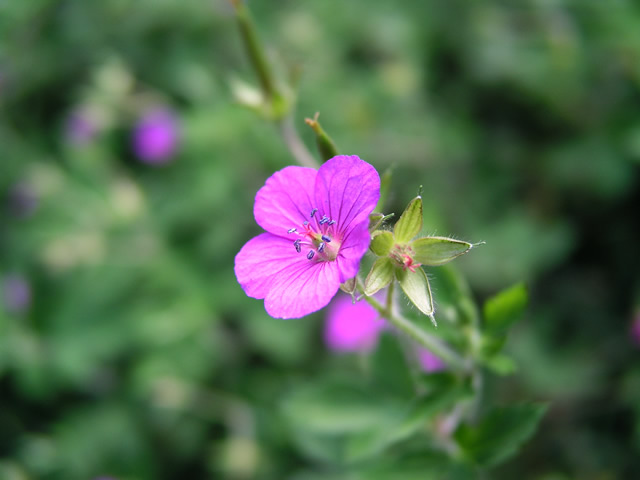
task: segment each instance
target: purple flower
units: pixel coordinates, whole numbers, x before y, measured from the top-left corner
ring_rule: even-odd
[[[274,173],[256,195],[254,207],[254,216],[258,224],[268,232],[255,237],[245,244],[235,258],[235,273],[238,281],[248,296],[265,300],[266,313],[277,318],[299,318],[325,307],[337,291],[341,283],[356,276],[360,261],[371,243],[368,228],[370,214],[376,206],[379,197],[380,183],[379,175],[373,167],[356,156],[336,156],[324,163],[319,169],[291,166]]]
[[[24,277],[17,275],[8,275],[2,279],[2,298],[6,311],[13,313],[19,313],[23,312],[29,308],[31,301],[31,289],[29,284]]]
[[[179,131],[177,119],[174,114],[170,110],[162,108],[156,108],[145,113],[140,119],[135,127],[132,140],[134,151],[143,163],[154,164],[163,164],[168,162],[175,152],[179,139]]]
[[[423,371],[428,372],[435,372],[440,371],[446,368],[446,366],[442,360],[431,352],[425,348],[421,347],[417,349],[417,356],[419,364]]]
[[[350,296],[344,295],[338,295],[330,305],[324,331],[325,342],[330,349],[339,352],[348,352],[369,351],[376,345],[380,332],[386,327],[386,323],[379,315],[377,311],[364,301],[359,301],[354,304]]]
[[[95,136],[98,132],[99,128],[97,121],[88,109],[77,109],[72,111],[67,118],[65,126],[65,136],[70,143],[76,146],[80,146],[88,144]]]

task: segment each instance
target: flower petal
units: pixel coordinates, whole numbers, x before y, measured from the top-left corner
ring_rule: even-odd
[[[275,280],[265,299],[265,308],[268,314],[276,318],[299,318],[314,312],[326,306],[335,295],[340,285],[338,267],[335,262],[320,262],[308,261],[305,257],[306,264],[292,264],[283,271]]]
[[[315,195],[316,205],[322,215],[326,215],[337,222],[336,226],[338,231],[345,232],[352,226],[364,221],[368,222],[368,216],[374,210],[380,195],[380,178],[375,168],[357,156],[347,156],[341,155],[332,158],[321,166],[315,180]]]
[[[340,283],[356,276],[358,272],[360,263],[370,244],[370,236],[367,223],[361,223],[348,231],[343,239],[339,254],[336,260],[338,262],[340,274]]]
[[[265,299],[265,307],[269,315],[278,318],[299,318],[318,310],[327,305],[339,288],[339,280],[338,267],[335,262],[318,262],[308,260],[304,254],[298,254],[291,240],[268,233],[263,233],[246,243],[235,258],[235,273],[239,283],[248,296],[259,299]]]
[[[294,228],[300,228],[302,222],[309,219],[311,211],[315,206],[313,200],[313,193],[317,172],[312,168],[289,166],[275,173],[268,178],[264,186],[257,192],[254,207],[254,215],[257,223],[267,231],[275,235],[286,236],[289,229]]]

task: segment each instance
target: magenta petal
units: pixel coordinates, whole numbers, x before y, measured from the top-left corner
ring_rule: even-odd
[[[310,213],[315,206],[313,202],[313,191],[317,173],[314,169],[303,167],[289,166],[275,173],[267,179],[266,183],[256,194],[254,209],[254,215],[257,223],[267,231],[276,235],[285,236],[290,228],[299,228],[303,221],[309,219]]]
[[[370,243],[370,234],[368,228],[368,222],[362,223],[349,230],[343,240],[339,255],[336,260],[339,265],[341,283],[356,276],[358,272],[361,259],[367,251]]]
[[[418,361],[423,371],[428,372],[435,372],[440,371],[446,368],[446,366],[442,360],[437,356],[427,349],[419,346],[417,353]]]
[[[378,201],[380,193],[380,178],[374,167],[362,160],[357,156],[347,156],[341,155],[332,158],[323,164],[318,171],[315,183],[315,198],[317,206],[323,214],[337,221],[337,230],[344,232],[348,230],[351,224],[368,221],[369,214],[373,211]]]
[[[239,283],[247,295],[254,298],[265,299],[265,307],[269,315],[278,318],[299,318],[318,310],[327,305],[340,286],[337,264],[333,262],[317,262],[308,260],[304,254],[297,254],[291,240],[268,233],[264,233],[248,241],[235,258],[235,273]]]
[[[379,316],[376,310],[363,300],[353,304],[350,296],[340,295],[332,303],[329,308],[324,334],[326,344],[332,350],[345,352],[368,351],[372,349],[376,343],[381,330],[385,328],[386,324]]]

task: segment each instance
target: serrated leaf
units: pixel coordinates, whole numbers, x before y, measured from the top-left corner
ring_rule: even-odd
[[[410,245],[414,252],[414,261],[428,266],[437,266],[442,265],[467,252],[474,246],[470,243],[445,237],[425,237],[416,240]]]
[[[520,318],[525,308],[528,301],[528,297],[526,288],[523,284],[519,283],[499,293],[495,296],[486,301],[483,308],[485,324],[485,328],[492,333],[499,334],[504,332],[516,321]]]
[[[516,405],[494,409],[475,426],[461,425],[455,433],[454,437],[461,449],[463,456],[468,460],[478,465],[485,466],[497,465],[516,453],[519,449],[535,432],[540,421],[546,410],[547,406],[542,404],[533,404],[529,405]]]
[[[408,270],[396,270],[396,275],[402,289],[405,294],[414,305],[425,315],[432,316],[434,311],[433,306],[432,297],[428,280],[425,273],[421,268],[417,268],[415,272]]]
[[[388,254],[392,247],[394,243],[394,238],[392,233],[388,231],[378,231],[374,236],[371,242],[370,248],[376,255],[380,256],[384,256]]]
[[[421,231],[423,223],[423,208],[422,199],[419,195],[411,201],[394,227],[394,236],[397,243],[402,244],[407,243]]]
[[[393,279],[395,269],[392,260],[388,257],[380,257],[373,265],[365,281],[364,294],[368,296],[375,294],[376,292],[389,285]]]

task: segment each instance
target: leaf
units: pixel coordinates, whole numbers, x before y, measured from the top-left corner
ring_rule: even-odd
[[[444,237],[423,237],[412,242],[411,247],[414,251],[414,260],[419,263],[429,266],[437,266],[442,265],[467,252],[473,247],[473,244],[466,242]]]
[[[395,268],[391,259],[387,257],[380,257],[373,265],[365,280],[364,293],[365,295],[370,296],[389,285],[393,278]]]
[[[394,243],[394,238],[392,233],[388,231],[378,231],[374,236],[371,242],[370,248],[376,255],[380,256],[384,256],[388,254],[392,247]]]
[[[528,301],[528,296],[526,288],[521,282],[499,293],[485,302],[483,309],[486,329],[495,334],[502,334],[516,321],[520,318],[525,308]]]
[[[476,425],[472,426],[464,424],[459,427],[453,436],[462,450],[463,456],[469,461],[482,466],[492,466],[501,463],[516,453],[519,449],[535,432],[539,423],[547,408],[546,404],[526,404],[495,408]]]
[[[396,274],[401,287],[405,294],[414,305],[423,313],[431,317],[434,311],[433,308],[432,297],[428,280],[425,273],[421,268],[417,268],[415,272],[400,269],[396,270]]]
[[[404,244],[408,242],[419,233],[422,228],[423,222],[423,206],[421,196],[416,196],[409,204],[394,227],[394,236],[397,243]]]

